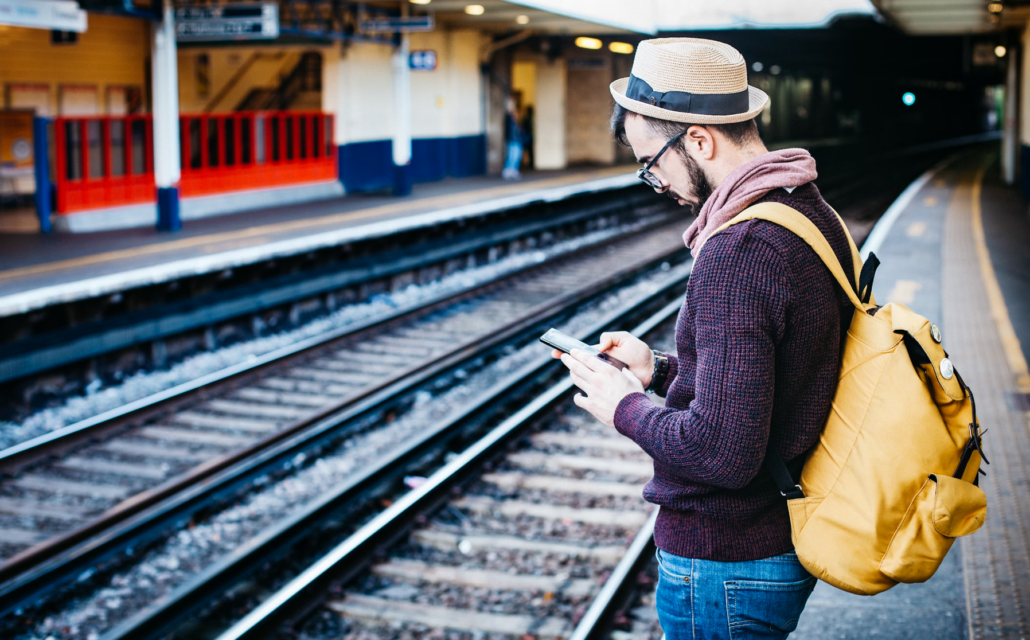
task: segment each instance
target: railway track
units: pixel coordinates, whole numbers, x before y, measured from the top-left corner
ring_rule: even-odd
[[[12,541],[0,571],[0,615],[21,615],[25,604],[62,586],[83,571],[89,574],[126,548],[144,547],[170,527],[190,525],[194,516],[292,456],[317,456],[320,443],[360,434],[410,407],[420,384],[452,384],[526,329],[563,314],[681,251],[679,222],[658,226],[610,243],[599,258],[596,245],[541,266],[524,269],[504,280],[480,285],[270,354],[266,358],[224,371],[0,454],[0,467],[10,478],[0,482],[0,534],[0,541]],[[622,440],[611,431],[608,447],[580,424],[558,423],[527,442],[529,456],[505,458],[500,472],[482,475],[465,499],[447,505],[456,527],[512,526],[511,540],[555,533],[554,521],[573,534],[568,549],[590,540],[626,544],[641,514],[626,506],[631,492],[639,497],[639,476],[613,474],[610,467],[563,468],[553,460],[633,458],[633,452],[617,450]],[[415,468],[453,436],[456,423],[469,418],[467,411],[442,429],[398,447],[369,471],[299,517],[276,524],[261,541],[229,561],[215,565],[156,605],[148,605],[106,633],[103,638],[154,637],[225,593],[243,575],[303,537],[303,530],[346,504],[360,504],[398,478],[399,470]],[[419,626],[451,615],[446,609],[448,589],[480,589],[499,569],[472,566],[481,586],[445,582],[456,573],[430,564],[438,553],[412,537],[421,547],[367,574],[353,591],[333,599],[322,611],[323,620],[341,619],[341,611],[374,638],[380,624]],[[610,618],[612,604],[639,570],[649,534],[646,520],[625,556],[577,579],[576,586],[553,591],[526,614],[494,609],[484,615],[514,615],[531,629],[558,629],[560,637],[588,637],[568,625],[582,615],[600,625]],[[440,595],[440,603],[416,602],[407,619],[389,618],[373,612],[405,609],[378,592],[417,575],[427,592]],[[469,617],[489,630],[514,621],[477,616]],[[598,522],[623,511],[627,521],[603,528]],[[609,573],[623,577],[602,587],[596,579]],[[571,444],[569,433],[591,439],[589,446]],[[422,529],[446,531],[445,522],[435,520]],[[510,391],[526,381],[517,376],[505,384]],[[569,620],[542,611],[574,611]],[[497,401],[495,397],[469,405],[479,409]],[[667,238],[655,244],[648,234]],[[621,494],[615,485],[633,487]]]
[[[402,313],[388,323],[373,325],[301,346],[263,362],[155,399],[93,423],[89,429],[69,429],[74,444],[57,437],[10,453],[7,460],[16,477],[0,486],[9,507],[26,509],[18,518],[69,531],[10,559],[5,567],[10,577],[0,588],[0,603],[8,614],[131,544],[141,544],[143,529],[155,534],[173,519],[186,520],[217,493],[240,485],[244,475],[233,464],[246,466],[251,477],[297,450],[329,432],[349,420],[349,434],[366,427],[354,418],[456,365],[475,360],[531,326],[564,313],[610,287],[683,252],[677,225],[660,224],[608,243],[602,253],[594,247],[457,296],[451,296],[430,307]],[[106,507],[135,489],[143,492]],[[263,454],[265,468],[252,462]],[[100,460],[84,472],[88,460]]]
[[[468,637],[482,636],[586,639],[606,637],[612,618],[649,562],[655,510],[639,496],[652,471],[651,461],[637,446],[575,407],[571,401],[572,383],[566,377],[536,397],[323,556],[219,636],[218,640],[282,637],[370,639]],[[669,339],[680,301],[674,300],[632,331],[657,343]],[[633,640],[661,636],[658,626],[641,621]]]

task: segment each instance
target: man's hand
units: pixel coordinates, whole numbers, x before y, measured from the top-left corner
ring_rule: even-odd
[[[624,331],[601,333],[600,344],[594,346],[597,350],[607,354],[627,365],[628,369],[642,384],[646,388],[650,383],[654,373],[654,354],[646,343]],[[556,359],[561,359],[563,355],[562,351],[554,349],[551,356]]]
[[[600,343],[596,348],[600,351],[608,354],[626,364],[630,372],[640,381],[644,388],[650,384],[654,374],[654,354],[645,342],[624,331],[601,333]]]
[[[583,351],[576,349],[570,354],[562,354],[561,361],[569,368],[571,377],[575,385],[588,395],[577,394],[573,399],[576,404],[589,412],[606,425],[614,427],[614,413],[620,401],[629,394],[643,391],[644,387],[636,376],[628,370],[620,370]]]

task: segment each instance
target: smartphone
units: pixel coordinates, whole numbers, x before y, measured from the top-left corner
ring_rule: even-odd
[[[593,355],[603,361],[619,369],[625,369],[626,365],[622,362],[556,329],[552,328],[540,337],[540,341],[545,344],[564,353],[569,353],[574,349],[578,349]]]

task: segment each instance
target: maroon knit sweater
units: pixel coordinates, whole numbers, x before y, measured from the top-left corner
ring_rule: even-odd
[[[804,454],[816,443],[826,420],[836,383],[843,333],[853,311],[849,301],[814,251],[794,234],[772,223],[755,220],[736,225],[710,238],[696,259],[676,328],[677,357],[670,357],[671,370],[664,391],[666,407],[658,407],[643,393],[630,394],[619,403],[614,420],[616,428],[643,448],[654,460],[655,476],[644,490],[644,498],[661,506],[655,530],[655,542],[661,550],[684,557],[725,561],[749,561],[783,553],[793,549],[786,503],[763,464],[768,446],[775,446],[797,479]],[[809,217],[825,235],[847,273],[852,274],[850,249],[839,222],[813,183],[788,192],[778,188],[758,201],[782,202]]]

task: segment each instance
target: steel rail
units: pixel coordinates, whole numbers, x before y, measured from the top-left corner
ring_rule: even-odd
[[[673,259],[686,251],[678,249],[670,253],[635,262],[612,274],[610,278],[548,301],[500,327],[486,340],[475,338],[451,350],[367,387],[335,404],[232,453],[211,459],[178,476],[119,503],[85,526],[54,537],[11,557],[0,569],[0,616],[5,610],[6,595],[13,589],[10,582],[20,575],[148,508],[181,492],[191,486],[286,439],[320,421],[381,394],[387,389],[396,394],[452,365],[454,356],[492,347],[526,323],[557,313],[563,308],[596,294],[616,279],[631,277],[663,260]],[[9,473],[41,458],[53,456],[85,440],[141,423],[179,404],[256,375],[268,368],[281,366],[284,361],[379,326],[423,313],[487,291],[512,278],[547,267],[547,263],[524,266],[500,279],[399,309],[387,316],[380,316],[322,334],[172,388],[0,453],[0,467]],[[596,245],[587,245],[562,256],[571,257],[596,249]],[[657,222],[638,231],[641,235],[662,224]],[[405,379],[408,385],[397,387]]]
[[[294,426],[286,433],[281,433],[203,467],[188,477],[182,477],[171,486],[157,487],[146,495],[129,500],[125,508],[70,534],[32,556],[21,557],[21,571],[11,570],[8,580],[0,585],[0,617],[5,615],[52,590],[84,570],[111,557],[130,544],[139,544],[174,522],[186,520],[206,505],[233,491],[254,477],[329,439],[348,435],[360,428],[361,419],[429,380],[503,345],[522,333],[665,261],[687,252],[678,248],[668,254],[647,257],[623,267],[603,280],[547,301],[506,324],[486,339],[474,339],[377,385],[347,403]]]
[[[478,233],[469,232],[452,238],[429,241],[413,255],[410,246],[392,249],[307,272],[276,276],[267,280],[179,301],[165,303],[146,309],[61,329],[14,343],[0,344],[0,382],[4,383],[149,341],[167,339],[175,335],[224,322],[350,286],[429,266],[547,230],[580,223],[588,218],[613,214],[623,207],[646,206],[646,197],[623,191],[614,201],[602,204],[578,203],[573,211],[541,219],[538,213],[529,221],[503,221]]]
[[[104,634],[101,640],[122,640],[158,637],[176,622],[215,598],[269,557],[291,546],[305,535],[321,520],[367,494],[375,487],[384,485],[405,474],[412,463],[423,459],[434,449],[439,449],[467,430],[467,423],[500,405],[506,406],[517,393],[531,381],[553,369],[555,363],[549,358],[543,357],[512,374],[456,414],[426,429],[419,438],[413,439],[345,485],[339,486],[315,503],[246,544],[242,551],[233,554],[183,585],[156,604],[141,611]],[[648,302],[677,294],[688,276],[670,282],[611,313],[580,334],[582,338],[589,339]],[[671,317],[680,304],[678,297],[663,307],[661,319]]]
[[[93,438],[100,431],[118,427],[128,420],[141,420],[150,417],[147,413],[171,402],[184,400],[188,396],[202,389],[210,389],[216,384],[233,381],[243,376],[280,363],[287,358],[305,353],[333,341],[349,337],[378,325],[399,320],[447,304],[452,304],[462,298],[482,293],[504,281],[547,266],[555,261],[586,253],[603,244],[602,241],[555,256],[542,263],[527,264],[492,280],[402,306],[387,314],[377,315],[280,348],[258,357],[211,373],[72,424],[0,451],[0,473],[9,473],[42,457],[53,455],[55,445],[71,446],[80,442],[82,438]],[[658,220],[635,231],[634,234],[644,233],[667,221]]]
[[[266,637],[280,627],[294,623],[320,602],[319,594],[334,580],[345,580],[353,576],[370,561],[376,551],[398,537],[416,518],[447,498],[451,490],[473,474],[509,442],[528,428],[532,421],[566,397],[573,388],[572,379],[566,377],[546,390],[434,473],[419,487],[410,491],[306,569],[219,636],[216,640],[239,640]],[[632,564],[625,566],[621,563],[617,567],[622,567],[620,583],[601,589],[607,600],[593,616],[588,628],[586,618],[581,624],[584,634],[592,633],[601,623],[621,585],[631,573]],[[676,315],[682,304],[680,300],[674,300],[630,331],[636,335],[643,335]],[[640,531],[630,549],[639,561],[646,547],[647,532]],[[110,635],[103,638],[132,637]],[[595,335],[603,328],[594,326]]]

